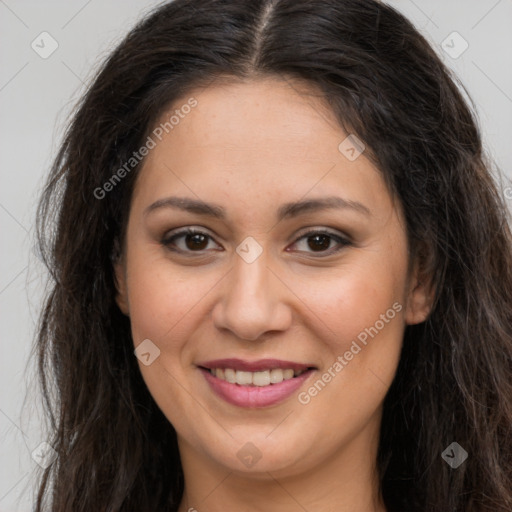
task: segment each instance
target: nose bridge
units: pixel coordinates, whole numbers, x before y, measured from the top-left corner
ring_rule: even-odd
[[[261,301],[261,305],[269,300],[269,275],[270,271],[268,267],[268,259],[266,254],[263,253],[252,261],[245,260],[241,257],[235,258],[234,270],[233,275],[235,295],[239,295],[238,300],[240,301],[249,300],[250,302],[257,301]]]
[[[233,268],[227,276],[228,280],[219,301],[214,309],[214,322],[218,328],[226,328],[239,338],[250,340],[255,340],[267,331],[284,330],[292,317],[287,306],[283,301],[282,291],[278,290],[275,276],[270,268],[271,263],[267,251],[262,251],[254,258],[254,253],[249,257],[244,257],[244,244],[242,242],[236,252],[243,251],[235,256]],[[249,245],[249,253],[255,249]]]

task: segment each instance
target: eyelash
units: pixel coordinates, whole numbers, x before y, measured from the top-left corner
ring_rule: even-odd
[[[348,239],[325,230],[312,230],[305,233],[298,238],[294,243],[300,240],[309,238],[316,235],[324,235],[336,241],[340,246],[334,250],[328,249],[325,251],[311,251],[312,254],[318,254],[318,258],[329,256],[338,252],[344,248],[353,244]],[[191,228],[187,228],[164,238],[161,242],[166,248],[174,252],[187,253],[196,253],[200,256],[205,249],[198,251],[185,250],[174,248],[172,246],[176,240],[187,235],[196,235],[194,234],[204,235],[213,240],[213,238],[209,234],[202,231]]]

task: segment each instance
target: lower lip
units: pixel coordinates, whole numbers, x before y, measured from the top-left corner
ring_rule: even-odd
[[[261,408],[271,406],[284,401],[300,388],[303,383],[307,380],[314,370],[310,369],[298,376],[291,379],[285,380],[280,383],[266,386],[244,386],[237,384],[233,384],[218,378],[211,374],[209,370],[200,368],[206,380],[214,392],[228,403],[241,407],[248,408]]]

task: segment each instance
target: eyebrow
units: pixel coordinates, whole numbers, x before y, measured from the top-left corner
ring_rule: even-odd
[[[370,210],[360,202],[349,200],[336,196],[330,196],[322,198],[286,203],[281,205],[277,211],[277,221],[298,216],[302,214],[333,209],[349,209],[365,215],[370,216],[371,214]],[[173,208],[199,215],[207,216],[221,220],[225,220],[227,216],[226,210],[219,205],[190,198],[173,196],[158,200],[147,207],[144,211],[145,216],[156,210],[164,208]]]

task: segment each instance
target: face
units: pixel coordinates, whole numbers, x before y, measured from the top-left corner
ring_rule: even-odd
[[[157,145],[149,151],[134,189],[123,256],[116,268],[119,307],[130,317],[134,344],[139,350],[139,367],[152,396],[177,432],[184,466],[202,462],[213,467],[253,474],[270,471],[276,476],[295,475],[335,461],[353,462],[372,455],[377,446],[382,402],[396,372],[405,325],[424,321],[428,311],[426,295],[409,266],[405,223],[377,168],[354,146],[318,97],[286,82],[270,79],[214,86],[189,94],[161,118],[164,123],[176,109],[180,110],[179,122],[153,138]]]

